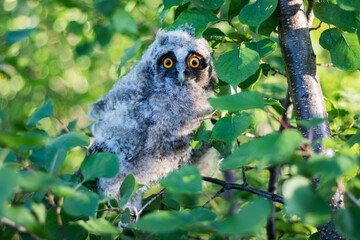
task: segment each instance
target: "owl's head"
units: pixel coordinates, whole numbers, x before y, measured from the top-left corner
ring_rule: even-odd
[[[154,60],[151,66],[154,72],[154,80],[156,84],[168,84],[176,86],[200,86],[203,88],[212,88],[216,79],[216,74],[213,67],[212,58],[212,50],[204,38],[195,38],[190,29],[184,29],[169,31],[160,30],[157,34],[156,39],[150,46],[147,52],[148,57]]]

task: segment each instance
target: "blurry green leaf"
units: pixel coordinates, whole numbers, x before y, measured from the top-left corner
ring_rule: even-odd
[[[328,29],[322,32],[319,41],[320,45],[324,48],[328,50],[332,49],[331,48],[342,35],[340,31],[336,28],[330,28],[332,29]]]
[[[30,232],[38,231],[40,229],[40,225],[37,222],[35,218],[27,208],[23,206],[9,206],[5,208],[4,207],[4,212],[3,216],[9,219],[14,222],[15,222],[16,225],[22,226],[24,227]]]
[[[242,1],[236,0],[231,0],[229,5],[228,18],[231,22],[232,18],[233,18],[238,15],[243,7],[249,3],[249,0],[240,0]]]
[[[359,13],[360,9],[360,1],[354,0],[337,0],[338,5],[344,10],[349,11],[358,11]]]
[[[287,213],[296,215],[302,219],[306,223],[314,225],[320,225],[325,223],[329,221],[331,216],[331,212],[326,200],[319,197],[316,193],[309,180],[301,176],[296,176],[285,182],[283,186],[283,193],[285,200],[285,204]]]
[[[203,8],[197,7],[199,8],[191,8],[186,10],[179,15],[179,16],[167,30],[174,30],[182,26],[186,26],[187,25],[193,27],[195,31],[195,36],[197,37],[201,37],[202,33],[212,24],[218,21],[219,19],[210,11]]]
[[[299,125],[307,128],[311,128],[315,127],[320,124],[328,120],[325,118],[326,119],[321,118],[313,118],[309,120],[298,120],[296,121],[297,125]]]
[[[96,9],[97,10],[103,14],[108,17],[110,17],[111,14],[113,14],[113,12],[121,6],[122,1],[114,0],[96,0],[94,5]]]
[[[224,81],[234,86],[234,87],[245,80],[249,77],[255,73],[259,66],[259,62],[260,60],[259,56],[257,52],[251,49],[247,48],[238,48],[231,51],[224,53],[220,55],[215,65],[215,68],[219,78]]]
[[[85,189],[82,189],[78,190],[76,195],[71,197],[65,197],[63,204],[63,208],[69,215],[76,216],[86,215],[87,216],[94,216],[97,208],[99,197],[97,194],[84,188]]]
[[[171,173],[165,178],[161,180],[161,184],[166,187],[169,191],[179,194],[191,194],[201,192],[202,188],[201,184],[202,182],[202,178],[201,178],[199,170],[194,166],[183,166],[178,170],[174,171]]]
[[[344,209],[340,209],[336,211],[335,218],[334,223],[335,221],[335,226],[341,235],[347,239],[354,240],[358,240],[360,235],[360,221],[359,223],[360,215],[360,209],[357,207],[351,206],[348,206]]]
[[[319,175],[334,178],[340,177],[351,171],[356,167],[357,161],[353,156],[341,154],[336,154],[335,156],[331,158],[327,158],[323,156],[315,155],[310,158],[307,163],[308,167],[308,170],[316,176]]]
[[[53,104],[51,99],[49,99],[41,106],[35,111],[27,122],[26,125],[29,127],[37,126],[35,125],[39,122],[38,121],[44,118],[51,117],[53,116]]]
[[[109,44],[112,36],[112,31],[108,26],[96,25],[94,27],[94,31],[96,35],[96,39],[98,43],[102,46],[105,46]]]
[[[353,33],[343,33],[331,48],[330,51],[332,61],[335,66],[343,70],[349,71],[356,70],[360,70],[360,44],[357,35]],[[360,13],[359,16],[360,18]]]
[[[75,222],[77,224],[81,226],[91,233],[96,234],[119,234],[121,230],[121,229],[116,227],[106,220],[102,218],[97,218],[99,219],[91,219],[87,221],[86,222],[82,220]]]
[[[222,235],[235,235],[239,236],[244,235],[253,234],[257,233],[263,229],[266,223],[267,219],[271,212],[271,206],[268,200],[261,198],[256,198],[255,200],[244,203],[239,210],[239,212],[233,215],[227,216],[223,221],[213,224],[219,231]]]
[[[213,221],[217,218],[217,214],[208,209],[204,208],[196,208],[192,209],[187,209],[181,212],[181,215],[186,217],[188,217],[183,219],[186,220],[189,222],[189,218],[190,216],[190,221],[196,222],[207,221]]]
[[[220,110],[230,110],[228,111],[234,112],[242,110],[251,109],[255,108],[264,109],[264,100],[260,94],[259,93],[255,91],[250,91],[252,92],[243,92],[233,95],[227,95],[219,97],[213,98],[209,98],[208,100],[213,108]]]
[[[82,35],[83,27],[84,29],[84,24],[79,23],[76,21],[70,21],[67,26],[67,31],[73,33],[77,35]]]
[[[41,172],[37,172],[36,174],[30,173],[27,174],[22,176],[19,180],[19,185],[26,191],[34,191],[32,192],[38,191],[42,191],[47,190],[56,185],[60,185],[61,183],[62,182],[53,175],[47,173]]]
[[[37,28],[28,28],[30,29],[25,29],[13,31],[6,33],[4,37],[5,39],[10,45],[22,40],[30,36],[33,32],[37,30]]]
[[[45,137],[44,134],[37,132],[27,132],[23,135],[16,135],[4,133],[0,133],[0,142],[6,146],[13,147],[13,148],[26,147],[31,148],[40,146],[45,144],[48,139],[46,135]]]
[[[259,53],[260,58],[263,58],[269,55],[276,50],[277,44],[277,43],[269,39],[264,39],[257,42],[247,42],[245,43],[246,47],[247,47]]]
[[[0,148],[0,168],[1,168],[3,164],[10,163],[15,163],[16,161],[16,155],[14,151],[12,149]]]
[[[130,13],[126,11],[123,9],[119,9],[111,16],[112,25],[115,31],[120,34],[126,34],[135,35],[138,33],[138,29],[137,24],[135,20]]]
[[[265,100],[265,105],[268,105],[274,107],[275,109],[278,108],[282,110],[285,108],[281,105],[281,104],[279,100],[268,98],[266,99]]]
[[[271,15],[275,10],[277,5],[277,1],[275,0],[256,0],[256,2],[251,1],[251,2],[246,5],[241,11],[239,15],[239,19],[241,23],[246,24],[250,26],[257,26],[269,17],[271,16]]]
[[[354,144],[359,143],[360,143],[360,130],[359,130],[352,136],[351,137],[347,142],[347,143],[351,148]]]
[[[274,11],[272,15],[264,21],[258,26],[250,26],[250,30],[256,33],[267,36],[271,36],[270,35],[277,27],[279,23],[279,16],[277,13],[277,11]]]
[[[1,191],[0,198],[0,216],[2,215],[3,209],[2,209],[5,204],[6,201],[10,199],[14,195],[15,191],[15,187],[17,186],[18,182],[18,177],[17,173],[13,170],[5,167],[1,167],[3,168],[0,168],[0,187]]]
[[[346,11],[342,9],[337,5],[335,0],[324,0],[320,2],[315,2],[314,6],[314,10],[315,16],[325,23],[331,24],[335,25],[343,30],[353,32],[355,29],[360,27],[360,15],[358,12]]]
[[[257,160],[261,166],[266,167],[270,165],[277,164],[287,160],[299,146],[302,141],[302,135],[298,131],[294,130],[288,130],[281,133],[273,133],[265,136],[261,138],[255,139],[244,144],[239,147],[234,153],[221,162],[220,166],[225,169],[234,169],[243,166],[247,165]]]
[[[164,211],[156,211],[148,214],[143,217],[136,223],[134,225],[137,229],[148,232],[161,233],[170,232],[175,230],[184,223],[183,220],[180,215],[175,213],[176,212]]]
[[[191,0],[191,1],[200,5],[207,9],[212,9],[212,10],[220,8],[223,5],[224,1],[225,0]]]
[[[87,147],[90,143],[89,137],[82,132],[71,132],[62,135],[49,141],[48,144],[50,146],[57,149],[69,150],[70,149],[79,146]]]
[[[239,87],[242,89],[248,89],[260,79],[262,72],[262,68],[260,67],[254,74],[249,77],[244,81],[239,84]]]
[[[45,205],[42,203],[32,202],[31,204],[32,210],[35,214],[37,218],[39,223],[41,224],[45,224],[46,217],[46,213],[47,211]]]
[[[219,120],[218,120],[213,129],[212,137],[217,140],[220,140],[225,142],[229,144],[232,144],[236,139],[239,136],[249,127],[252,122],[252,120],[251,116],[247,113],[244,113],[240,114],[235,114],[229,117],[224,117]]]
[[[93,47],[93,42],[87,41],[86,40],[81,42],[76,46],[75,51],[78,56],[87,55],[92,51]]]
[[[134,195],[139,188],[143,186],[139,184],[138,184],[135,179],[135,178],[132,174],[128,174],[122,183],[120,187],[120,197],[119,206],[124,206]]]
[[[180,210],[180,206],[178,202],[170,198],[166,197],[160,201],[162,202],[162,203],[169,208],[178,211]]]
[[[116,176],[119,170],[119,165],[118,158],[116,154],[102,152],[100,153],[96,153],[86,157],[81,166],[81,170],[85,181],[89,180],[93,180],[96,178],[111,178]]]
[[[225,37],[225,35],[220,29],[216,28],[207,28],[203,33],[203,37],[206,39],[213,50],[217,49],[219,46],[223,41]]]
[[[182,4],[181,3],[185,0],[163,0],[164,10],[167,10],[176,5]]]
[[[142,42],[141,40],[137,40],[131,47],[126,49],[120,60],[117,71],[118,75],[122,74],[121,73],[121,69],[125,64],[126,62],[136,55],[136,54],[140,48],[142,44]]]
[[[210,138],[211,138],[213,125],[210,119],[205,119],[201,124],[197,131],[196,132],[194,139],[192,143],[192,148],[195,149],[199,149],[202,145],[203,141],[208,142]]]
[[[130,221],[130,212],[129,208],[127,208],[125,209],[123,214],[121,214],[121,219],[120,219],[122,223],[129,223]]]

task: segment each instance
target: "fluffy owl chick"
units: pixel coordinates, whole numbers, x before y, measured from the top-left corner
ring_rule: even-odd
[[[126,76],[120,78],[110,91],[94,103],[88,115],[94,122],[92,129],[95,141],[89,150],[89,154],[96,152],[109,152],[117,154],[120,166],[118,175],[112,179],[99,178],[98,185],[100,193],[106,196],[111,196],[120,199],[119,189],[124,178],[129,174],[133,174],[137,182],[146,186],[166,176],[181,165],[188,163],[195,154],[190,145],[194,132],[199,126],[203,118],[211,113],[212,109],[206,98],[214,97],[214,85],[216,78],[212,62],[212,50],[204,38],[196,39],[191,32],[185,29],[180,29],[173,31],[160,30],[157,34],[156,39],[144,53],[142,57]],[[137,193],[125,207],[141,209],[141,193]]]

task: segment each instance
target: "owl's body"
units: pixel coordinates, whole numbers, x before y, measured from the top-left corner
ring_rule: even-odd
[[[213,69],[211,57],[212,51],[205,39],[196,39],[188,32],[184,30],[168,31],[159,31],[155,40],[144,54],[142,58],[131,70],[128,74],[120,79],[110,91],[93,104],[89,116],[95,122],[92,129],[95,140],[89,151],[90,154],[99,151],[117,153],[120,165],[119,174],[111,179],[100,179],[98,183],[100,192],[106,196],[112,196],[119,199],[119,188],[126,175],[133,174],[138,183],[148,186],[162,178],[181,165],[190,161],[193,151],[190,144],[195,130],[199,127],[202,120],[212,112],[211,106],[207,103],[207,98],[214,96],[214,82],[216,77]],[[141,194],[137,194],[127,205],[139,209],[141,205]]]

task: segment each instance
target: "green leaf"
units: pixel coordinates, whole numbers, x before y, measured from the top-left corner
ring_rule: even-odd
[[[227,95],[214,98],[209,98],[208,100],[213,108],[220,110],[228,110],[232,112],[234,112],[242,110],[258,108],[260,109],[264,109],[264,100],[260,94],[258,92],[254,91],[249,91],[251,92],[243,92],[233,95]]]
[[[140,48],[142,44],[142,42],[141,40],[137,40],[131,47],[126,49],[124,52],[123,56],[121,57],[120,62],[118,66],[117,72],[119,76],[121,73],[121,69],[125,64],[126,62],[136,55],[136,54]]]
[[[239,147],[234,153],[224,160],[222,162],[220,165],[223,169],[234,169],[251,163],[254,161],[259,161],[260,166],[266,167],[270,165],[277,164],[287,160],[299,146],[303,139],[301,135],[298,131],[294,130],[288,130],[281,133],[273,133],[265,136],[261,138],[255,139],[244,144]]]
[[[84,188],[84,189],[81,188],[80,190],[76,191],[76,195],[74,195],[70,197],[65,197],[63,205],[63,209],[70,215],[75,216],[79,216],[83,215],[90,216],[94,216],[98,205],[99,197],[97,194]]]
[[[47,211],[45,205],[42,203],[32,202],[31,204],[32,210],[35,214],[40,224],[45,224],[46,218],[46,213]]]
[[[307,128],[311,128],[315,127],[320,124],[326,121],[327,121],[327,119],[321,118],[313,118],[309,120],[298,120],[296,121],[297,125],[299,125]]]
[[[10,45],[22,40],[30,36],[33,32],[37,30],[37,28],[28,28],[30,29],[25,29],[13,31],[6,33],[4,37],[5,39]]]
[[[340,31],[336,28],[330,28],[332,29],[328,29],[322,32],[319,41],[320,45],[324,48],[328,50],[330,50],[332,47],[341,36],[342,38],[342,35]]]
[[[331,216],[331,212],[326,200],[319,197],[316,193],[309,180],[301,176],[296,176],[285,182],[283,188],[283,193],[285,200],[285,209],[287,213],[292,215],[296,215],[302,219],[306,223],[314,225],[321,225],[329,221]]]
[[[174,30],[182,26],[189,25],[194,28],[196,37],[201,37],[202,33],[211,25],[218,21],[219,19],[210,11],[206,9],[198,7],[199,8],[191,8],[186,10],[179,15],[179,16],[167,30]]]
[[[217,214],[208,209],[204,208],[195,208],[193,209],[187,209],[181,212],[181,215],[185,218],[183,219],[188,221],[186,222],[198,222],[209,221],[213,221],[217,218]]]
[[[120,8],[112,15],[111,20],[114,31],[120,34],[124,34],[135,35],[138,33],[138,29],[136,21],[134,19],[130,13],[125,10]]]
[[[109,222],[103,218],[100,218],[96,219],[90,219],[87,221],[86,222],[82,220],[75,222],[75,224],[77,224],[81,226],[89,232],[97,235],[104,234],[119,234],[121,231],[121,229],[116,227]]]
[[[334,65],[339,68],[347,71],[360,70],[360,44],[357,35],[353,33],[343,33],[342,36],[335,43],[330,49],[331,59]]]
[[[210,119],[205,119],[201,124],[199,128],[196,132],[194,139],[192,142],[192,148],[195,149],[199,149],[202,145],[203,141],[208,142],[210,138],[211,138],[213,125]]]
[[[96,178],[111,178],[116,176],[119,170],[119,163],[117,155],[109,153],[102,152],[100,153],[96,153],[86,157],[81,166],[81,171],[83,175],[85,181],[92,180]]]
[[[2,167],[4,168],[0,168],[0,187],[1,191],[0,198],[0,217],[2,214],[2,209],[5,204],[5,202],[11,198],[15,193],[15,187],[17,186],[18,182],[18,177],[17,173],[13,170],[6,167]]]
[[[225,0],[191,0],[191,1],[200,5],[207,9],[212,9],[212,10],[220,8],[223,5],[224,1]]]
[[[239,212],[233,215],[227,216],[223,221],[214,224],[214,225],[222,235],[235,235],[239,236],[251,234],[255,234],[262,230],[266,223],[267,219],[271,212],[271,206],[268,200],[261,198],[256,198],[255,200],[246,202],[240,207]]]
[[[350,137],[350,138],[346,143],[351,147],[355,144],[360,142],[360,130],[358,130],[354,135]]]
[[[228,18],[231,21],[234,17],[238,15],[243,7],[249,3],[249,0],[241,0],[243,1],[235,0],[231,0],[229,5]]]
[[[43,191],[48,190],[53,187],[61,184],[61,181],[53,175],[43,172],[37,172],[36,174],[30,173],[24,175],[19,179],[19,183],[21,187],[27,191],[32,191],[34,192],[39,191]]]
[[[1,168],[3,164],[12,163],[16,163],[16,158],[17,158],[15,153],[12,149],[0,148],[0,168]]]
[[[250,26],[257,26],[269,17],[271,16],[271,15],[275,10],[277,6],[277,0],[256,0],[255,2],[251,1],[242,9],[239,15],[239,19],[241,23],[246,24]]]
[[[252,75],[244,81],[239,84],[239,86],[241,89],[252,90],[252,86],[259,80],[262,74],[262,69],[261,67],[255,72],[256,73]]]
[[[40,229],[40,227],[35,218],[31,213],[28,208],[27,208],[23,206],[11,206],[4,208],[4,212],[3,216],[9,219],[17,224],[17,225],[25,227],[27,231],[32,232],[36,231]]]
[[[48,139],[48,137],[43,134],[44,133],[28,131],[30,132],[25,132],[25,134],[23,135],[16,135],[4,133],[0,133],[0,142],[4,145],[15,148],[16,149],[21,147],[28,148],[33,148],[41,146],[45,144]]]
[[[159,233],[163,233],[170,232],[175,230],[184,223],[184,221],[180,215],[175,212],[165,211],[156,211],[148,214],[141,218],[140,219],[137,223],[133,224],[137,229],[148,232]]]
[[[251,125],[252,121],[252,120],[251,116],[247,113],[243,113],[241,114],[235,114],[229,117],[224,117],[219,120],[215,125],[213,129],[212,137],[217,140],[223,141],[229,144],[231,144]]]
[[[182,4],[181,3],[185,0],[163,0],[164,10],[167,10],[176,5]]]
[[[326,23],[335,25],[343,30],[351,32],[353,32],[355,29],[360,27],[360,14],[357,13],[359,12],[346,11],[342,9],[337,5],[335,0],[324,0],[320,2],[315,2],[314,6],[314,10],[315,16],[319,18],[322,21]]]
[[[334,219],[336,229],[338,230],[341,235],[347,239],[354,240],[358,240],[360,235],[360,221],[359,223],[360,215],[360,210],[358,207],[350,206],[346,206],[346,208],[344,209],[338,209],[336,212],[335,217],[335,221]]]
[[[29,127],[35,127],[39,120],[40,120],[44,118],[51,117],[53,116],[53,104],[51,99],[49,99],[33,113],[29,120],[27,121],[26,125]]]
[[[354,0],[337,0],[337,2],[341,9],[348,11],[355,11],[359,12],[360,10],[360,1]]]
[[[166,187],[169,191],[179,194],[191,194],[201,192],[202,188],[201,183],[202,183],[202,179],[199,170],[194,166],[182,166],[180,169],[171,173],[165,178],[161,180],[161,184]]]
[[[269,35],[275,30],[279,23],[279,16],[275,10],[272,15],[264,21],[258,26],[250,26],[250,30],[256,33],[267,36],[271,36]]]
[[[63,150],[68,150],[72,148],[80,146],[87,147],[90,143],[89,137],[82,132],[71,132],[62,135],[53,139],[49,141],[47,145],[50,147]]]
[[[333,178],[337,178],[342,176],[348,173],[354,169],[356,167],[357,161],[353,156],[341,154],[336,154],[335,156],[331,158],[327,158],[323,156],[315,155],[314,155],[308,160],[307,165],[308,170],[316,176],[319,175],[328,177]]]
[[[233,50],[220,55],[215,65],[215,68],[219,78],[235,87],[240,83],[244,81],[256,72],[259,66],[260,59],[259,54],[255,51],[251,49],[247,48],[237,48]]]
[[[143,186],[139,184],[138,184],[135,179],[135,178],[132,174],[128,174],[122,183],[120,189],[120,194],[121,198],[119,202],[119,206],[124,206],[134,195],[139,188]]]
[[[247,42],[245,43],[246,47],[247,47],[259,53],[260,58],[263,58],[269,55],[276,50],[277,46],[277,43],[269,39],[264,39],[257,42]]]

